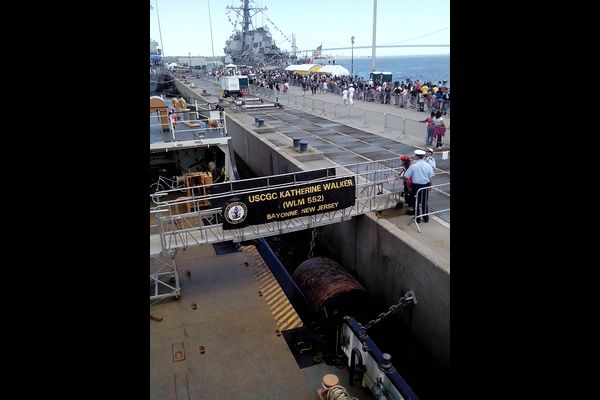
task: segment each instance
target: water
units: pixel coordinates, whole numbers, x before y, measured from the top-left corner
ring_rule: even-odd
[[[402,81],[408,79],[415,82],[418,78],[421,82],[428,81],[435,83],[439,81],[447,81],[446,86],[450,88],[450,55],[423,55],[419,56],[382,56],[376,58],[376,70],[383,72],[392,72],[392,82],[397,81]],[[371,57],[365,57],[358,58],[354,56],[353,65],[354,75],[368,80],[371,70]],[[352,58],[341,58],[336,58],[335,63],[344,67],[351,71],[352,65]]]

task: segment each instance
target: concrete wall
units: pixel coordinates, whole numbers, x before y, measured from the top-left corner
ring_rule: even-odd
[[[302,171],[302,165],[292,158],[280,153],[277,148],[270,141],[265,139],[281,134],[258,134],[254,132],[254,118],[242,113],[233,115],[226,113],[228,134],[232,139],[232,145],[236,154],[243,159],[250,168],[259,175],[267,176]],[[281,139],[283,145],[292,143],[286,143]]]
[[[175,78],[175,85],[177,89],[185,98],[191,100],[188,102],[193,104],[193,100],[197,100],[199,103],[204,104],[208,102],[204,97],[198,94],[191,88],[190,88],[179,80]],[[199,88],[194,88],[197,90]]]
[[[374,298],[389,306],[397,303],[400,297],[409,290],[413,290],[418,302],[413,308],[410,320],[406,319],[407,314],[400,311],[395,316],[401,317],[423,344],[427,347],[440,363],[449,366],[450,358],[450,273],[439,265],[445,263],[434,255],[417,240],[402,231],[386,220],[378,219],[371,213],[338,224],[321,227],[320,245],[325,246],[339,261],[345,267],[352,272]]]
[[[191,89],[190,89],[178,79],[175,79],[175,85],[177,89],[182,95],[182,96],[187,97],[191,95],[192,93]]]
[[[378,219],[371,213],[342,223],[321,227],[320,244],[332,247],[328,250],[338,259],[343,266],[350,269],[376,300],[380,300],[388,306],[397,303],[401,295],[409,290],[413,289],[419,303],[412,309],[412,321],[406,321],[415,335],[427,347],[440,363],[449,366],[450,350],[450,276],[447,260],[442,260],[419,241],[408,235],[386,220]],[[258,135],[254,130],[254,119],[244,114],[227,114],[227,127],[234,151],[259,175],[272,175],[302,170],[302,165],[292,158],[285,155],[265,138],[269,137],[274,142],[280,141],[284,145],[286,141],[275,133]]]

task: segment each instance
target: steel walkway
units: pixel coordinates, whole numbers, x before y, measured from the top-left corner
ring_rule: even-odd
[[[237,187],[247,186],[248,189],[235,190],[226,188],[232,183],[215,184],[204,187],[200,186],[193,192],[220,192],[216,194],[208,194],[201,196],[182,197],[166,200],[161,200],[177,195],[176,191],[157,192],[153,196],[156,206],[153,211],[157,216],[159,234],[150,235],[150,254],[154,255],[167,253],[178,248],[229,241],[238,242],[282,234],[336,223],[349,220],[353,217],[367,213],[391,208],[395,206],[402,190],[402,182],[398,175],[401,167],[398,157],[386,160],[365,162],[331,168],[335,175],[310,181],[295,179],[308,171],[236,181]],[[299,183],[306,184],[324,182],[328,179],[350,178],[354,178],[355,201],[351,207],[305,216],[300,216],[281,221],[277,221],[231,229],[223,229],[223,215],[221,207],[209,207],[213,204],[221,205],[228,199],[265,189],[275,189],[282,190],[296,188]],[[257,179],[262,179],[268,183],[262,187],[253,187],[244,183]],[[290,183],[282,184],[272,184],[280,181],[287,177]]]

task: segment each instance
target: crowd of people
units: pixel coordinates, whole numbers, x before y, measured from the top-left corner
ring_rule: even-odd
[[[258,69],[248,71],[240,71],[241,74],[249,76],[249,84],[258,87],[264,87],[279,92],[287,93],[289,85],[300,86],[305,95],[309,90],[312,94],[325,93],[330,93],[342,95],[344,104],[351,105],[357,100],[387,104],[391,104],[392,96],[394,100],[394,105],[404,108],[411,108],[419,111],[428,112],[432,110],[441,111],[444,116],[450,109],[450,88],[446,86],[446,81],[435,82],[406,79],[401,82],[382,81],[378,79],[365,79],[361,77],[337,76],[316,72],[302,75],[282,69]],[[211,73],[216,79],[231,72],[215,70]]]

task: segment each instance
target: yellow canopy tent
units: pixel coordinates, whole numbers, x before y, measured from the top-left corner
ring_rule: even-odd
[[[290,71],[294,71],[292,72],[296,75],[305,75],[309,73],[314,73],[318,71],[322,66],[317,64],[302,64],[300,65],[291,65],[285,68],[285,70]]]

